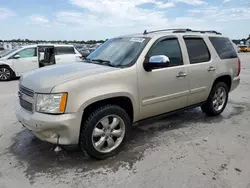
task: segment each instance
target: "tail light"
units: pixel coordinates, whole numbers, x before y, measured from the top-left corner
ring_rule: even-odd
[[[238,59],[238,71],[237,76],[239,76],[241,71],[241,62],[239,56]]]
[[[84,56],[79,56],[79,58],[83,60],[84,58]]]

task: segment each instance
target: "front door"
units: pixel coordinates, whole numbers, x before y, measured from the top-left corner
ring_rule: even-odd
[[[12,59],[13,63],[14,69],[17,75],[20,75],[26,72],[34,70],[38,68],[39,68],[38,61],[37,52],[37,48],[35,47],[31,47],[33,48],[27,48],[20,51],[16,54],[14,56],[18,54],[19,56],[19,58],[14,58]]]
[[[143,67],[139,68],[139,75],[138,79],[139,91],[139,99],[141,102],[141,106],[140,110],[141,114],[141,119],[161,114],[179,109],[187,106],[187,98],[189,94],[189,84],[188,80],[187,67],[183,64],[182,51],[179,42],[178,38],[163,38],[158,40],[157,40],[146,56],[148,58],[155,55],[165,55],[170,59],[169,67],[163,68],[155,69],[149,72],[146,72]]]

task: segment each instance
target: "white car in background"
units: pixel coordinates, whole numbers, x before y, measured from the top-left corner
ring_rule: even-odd
[[[57,45],[49,44],[42,44],[40,45],[33,45],[25,46],[8,51],[1,55],[0,56],[0,81],[7,81],[20,76],[24,73],[30,71],[46,66],[50,65],[59,64],[66,64],[71,63],[78,62],[82,60],[82,55],[77,51],[73,45],[67,45],[55,44]]]

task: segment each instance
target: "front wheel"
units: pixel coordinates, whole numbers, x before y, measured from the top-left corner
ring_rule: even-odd
[[[227,104],[228,100],[229,90],[227,85],[223,82],[219,82],[214,85],[210,94],[205,104],[201,107],[203,112],[210,116],[216,116],[221,114],[224,110]]]
[[[97,159],[105,159],[115,155],[119,150],[126,139],[130,131],[131,127],[131,121],[126,111],[119,106],[115,105],[108,105],[97,108],[94,112],[93,111],[85,122],[83,123],[80,135],[80,148],[90,156]]]
[[[13,73],[12,75],[12,71],[9,67],[5,66],[0,66],[0,81],[7,81],[11,80]]]

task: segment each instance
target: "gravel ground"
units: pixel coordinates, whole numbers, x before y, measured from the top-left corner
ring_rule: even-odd
[[[146,124],[135,127],[130,140],[121,153],[114,157],[104,161],[96,161],[88,158],[79,151],[54,151],[56,146],[40,141],[18,123],[13,110],[14,105],[17,101],[17,81],[5,82],[0,83],[0,188],[31,187],[61,188],[108,187],[122,187],[127,188],[138,187],[153,188],[171,187],[196,188],[217,187],[250,188],[250,119],[250,54],[241,53],[240,57],[242,61],[241,85],[230,95],[230,99],[226,109],[221,116],[213,118],[206,117],[199,108],[186,111]]]

